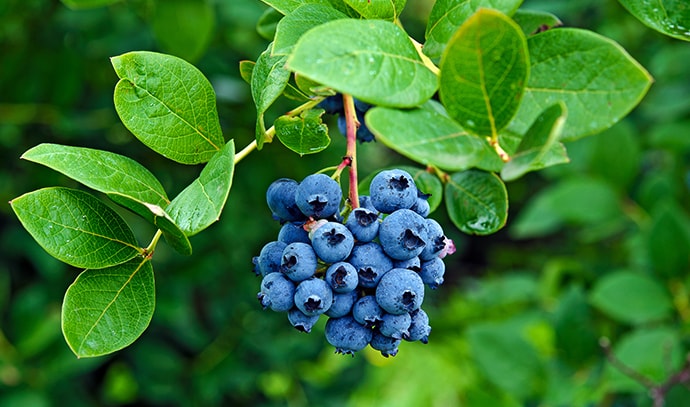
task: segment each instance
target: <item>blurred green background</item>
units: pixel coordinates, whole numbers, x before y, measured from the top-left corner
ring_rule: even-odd
[[[459,253],[447,259],[447,279],[442,289],[429,293],[425,304],[433,329],[429,344],[403,343],[397,357],[386,359],[369,349],[352,358],[335,355],[323,336],[324,319],[309,335],[294,331],[285,315],[262,310],[255,298],[261,281],[252,273],[251,258],[279,232],[264,201],[266,187],[277,177],[301,178],[321,168],[339,163],[345,145],[337,131],[326,153],[300,158],[275,142],[239,163],[229,201],[220,222],[191,240],[195,254],[184,258],[161,244],[154,259],[158,302],[151,326],[133,346],[108,357],[77,360],[60,335],[60,307],[64,292],[80,271],[50,258],[24,231],[7,204],[0,207],[0,406],[205,406],[228,405],[275,406],[652,406],[648,390],[608,364],[597,340],[608,337],[617,359],[659,384],[680,369],[690,347],[689,261],[690,245],[690,71],[690,45],[653,32],[634,19],[615,1],[526,0],[523,7],[553,12],[568,26],[587,28],[616,40],[652,73],[656,82],[640,106],[630,116],[604,134],[567,144],[572,162],[508,184],[511,217],[505,230],[488,237],[467,237],[454,230],[442,208],[434,214],[458,245]],[[51,185],[80,186],[59,174],[18,159],[29,147],[45,142],[100,148],[128,155],[149,167],[173,197],[198,175],[199,168],[169,163],[136,141],[119,122],[111,98],[116,79],[108,58],[132,50],[154,50],[178,55],[195,64],[214,84],[224,134],[240,147],[253,140],[255,113],[248,86],[239,78],[238,62],[256,58],[267,44],[255,27],[267,7],[257,0],[131,0],[100,8],[73,10],[56,0],[6,0],[0,4],[0,201],[5,202],[28,191]],[[376,143],[360,147],[360,174],[367,174],[382,166],[408,162]],[[420,41],[432,1],[409,0],[403,20],[408,31]],[[673,385],[665,396],[667,406],[690,406],[690,389]],[[148,242],[155,231],[123,211],[142,242]],[[291,107],[287,101],[271,110],[273,116]]]

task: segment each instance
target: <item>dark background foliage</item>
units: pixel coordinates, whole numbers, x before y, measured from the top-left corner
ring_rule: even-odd
[[[368,350],[352,358],[335,355],[323,336],[323,320],[309,336],[291,329],[284,315],[262,310],[255,298],[260,283],[251,270],[251,259],[279,230],[265,204],[265,190],[273,179],[284,176],[299,179],[321,168],[337,164],[344,150],[343,138],[334,133],[332,146],[322,155],[300,158],[275,142],[238,164],[229,202],[220,222],[192,239],[194,255],[184,258],[160,244],[155,260],[157,305],[151,326],[133,346],[108,357],[77,360],[69,350],[60,332],[60,305],[66,289],[79,272],[46,255],[19,224],[8,205],[0,205],[0,406],[192,405],[317,405],[572,406],[579,405],[644,406],[652,403],[647,390],[608,363],[598,338],[609,337],[615,357],[659,384],[679,370],[690,346],[688,339],[690,317],[688,263],[690,244],[689,192],[690,176],[690,76],[687,70],[690,44],[667,38],[643,26],[614,1],[531,1],[522,6],[552,12],[567,26],[588,28],[615,39],[649,70],[656,82],[642,104],[625,120],[603,134],[568,144],[572,164],[553,168],[508,184],[511,215],[506,229],[490,237],[468,237],[453,229],[442,209],[435,213],[460,251],[447,260],[447,283],[427,299],[433,332],[429,344],[402,344],[399,356],[387,360]],[[112,91],[117,80],[108,58],[132,50],[155,50],[179,55],[193,62],[214,84],[224,134],[240,147],[253,140],[255,113],[248,86],[239,78],[238,61],[256,58],[268,43],[254,29],[266,6],[256,0],[208,1],[198,18],[205,23],[185,29],[190,0],[132,0],[96,9],[72,10],[55,0],[11,0],[0,3],[0,166],[0,200],[5,202],[33,189],[53,185],[80,186],[55,172],[18,159],[26,149],[43,142],[99,148],[125,154],[148,166],[172,197],[197,176],[199,168],[174,164],[149,151],[128,133],[113,110]],[[410,164],[377,143],[360,147],[360,174],[367,174],[383,165]],[[403,20],[409,32],[421,41],[431,1],[409,1]],[[668,406],[688,406],[690,390],[677,384],[665,396]],[[148,241],[154,231],[123,211],[142,241]],[[272,109],[269,115],[291,108],[287,102]]]

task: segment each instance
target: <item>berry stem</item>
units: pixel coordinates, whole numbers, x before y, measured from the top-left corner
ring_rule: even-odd
[[[358,183],[356,151],[356,133],[359,126],[356,114],[353,97],[347,94],[343,94],[344,113],[346,120],[346,134],[347,146],[345,156],[341,165],[349,165],[349,199],[353,209],[359,208]]]

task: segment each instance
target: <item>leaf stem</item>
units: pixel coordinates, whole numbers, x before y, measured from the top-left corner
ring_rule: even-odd
[[[257,148],[257,141],[253,140],[250,144],[245,147],[239,152],[235,155],[234,163],[236,164],[246,157],[247,156],[253,151]]]
[[[341,172],[344,167],[349,165],[349,199],[353,209],[359,208],[358,182],[356,148],[356,133],[360,124],[357,119],[354,103],[354,99],[351,95],[343,94],[344,113],[346,120],[346,134],[347,146],[345,156],[339,168]]]
[[[152,256],[156,246],[161,237],[163,233],[161,229],[158,229],[155,234],[150,243],[149,246],[144,249],[143,254],[142,252],[143,257],[150,259]]]
[[[417,52],[425,66],[436,75],[438,76],[440,72],[439,67],[435,65],[431,59],[423,53],[423,45],[410,36],[409,39],[414,45]]]

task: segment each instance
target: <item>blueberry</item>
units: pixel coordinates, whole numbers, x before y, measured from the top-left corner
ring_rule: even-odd
[[[395,268],[383,275],[376,289],[376,300],[383,310],[391,314],[403,314],[407,312],[412,312],[420,307],[424,298],[424,285],[422,279],[416,272],[406,269]]]
[[[364,117],[364,113],[356,110],[357,119],[359,123],[359,126],[357,130],[356,135],[357,140],[361,143],[370,142],[375,140],[375,136],[368,128],[365,123]],[[346,117],[343,115],[339,115],[337,121],[338,129],[342,135],[347,136],[347,130]]]
[[[432,219],[426,219],[426,226],[427,232],[424,240],[427,244],[421,252],[420,257],[422,260],[427,261],[437,258],[446,247],[446,243],[447,239],[441,226],[438,222]]]
[[[264,308],[268,308],[278,312],[286,312],[294,306],[294,295],[296,290],[293,282],[288,279],[281,273],[270,273],[263,278],[260,291],[256,296]]]
[[[359,112],[365,113],[373,107],[372,105],[362,101],[356,98],[353,98],[355,109]]]
[[[360,195],[359,198],[359,207],[368,209],[369,210],[377,214],[380,212],[373,206],[372,198],[368,195]]]
[[[283,252],[287,244],[279,241],[272,241],[263,246],[256,262],[256,268],[260,275],[264,276],[270,273],[279,272],[280,270],[281,261]]]
[[[418,272],[421,270],[421,261],[419,257],[413,257],[413,258],[406,260],[400,260],[394,261],[394,268],[403,268]]]
[[[379,239],[385,253],[392,258],[396,260],[407,260],[420,255],[426,245],[426,240],[428,233],[426,220],[416,213],[408,209],[402,209],[394,212],[385,218],[379,228]]]
[[[299,283],[295,291],[294,298],[295,306],[307,316],[320,315],[327,311],[333,301],[333,294],[331,289],[322,279],[314,278],[310,278]]]
[[[410,209],[417,213],[421,216],[425,218],[430,214],[430,205],[427,199],[431,196],[427,194],[422,194],[420,193],[416,200],[414,204]]]
[[[352,314],[354,319],[359,323],[370,327],[375,325],[381,321],[384,311],[378,304],[375,296],[371,295],[367,295],[358,299],[354,304],[352,308]]]
[[[307,279],[315,274],[318,262],[315,252],[309,244],[296,242],[286,246],[282,254],[280,270],[290,279],[297,282]]]
[[[387,357],[391,356],[395,356],[398,352],[398,347],[401,341],[402,340],[383,335],[381,332],[374,331],[372,335],[370,342],[370,346],[374,349],[380,351],[382,356]]]
[[[428,285],[432,289],[437,289],[444,281],[445,265],[442,259],[436,257],[431,260],[423,262],[421,266],[421,270],[419,274],[423,282]]]
[[[338,212],[342,198],[342,191],[339,184],[328,176],[324,174],[313,174],[304,178],[295,191],[295,200],[296,204],[304,215],[316,218],[327,218],[334,215]]]
[[[377,213],[365,208],[355,208],[350,214],[345,224],[346,226],[351,232],[355,239],[360,242],[369,242],[373,240],[377,237],[379,225],[379,218]]]
[[[293,308],[288,311],[288,319],[292,326],[298,330],[302,332],[309,333],[318,320],[320,316],[320,314],[309,316],[306,315],[301,311],[297,308]]]
[[[409,313],[397,314],[398,315],[386,313],[382,317],[379,325],[378,326],[380,333],[386,336],[396,339],[400,339],[405,335],[409,335],[408,329],[411,323],[411,317]]]
[[[331,265],[327,270],[325,276],[325,280],[330,286],[335,293],[345,293],[350,292],[356,289],[359,281],[359,277],[356,269],[350,263],[344,262],[338,262]]]
[[[343,293],[334,293],[333,297],[333,301],[330,307],[325,313],[328,317],[337,318],[342,317],[351,313],[354,304],[358,298],[358,293],[354,290],[349,292]]]
[[[378,211],[385,213],[391,213],[399,209],[410,209],[415,203],[418,196],[417,188],[412,177],[405,171],[397,169],[380,171],[372,180],[369,190],[373,205]]]
[[[325,113],[330,114],[342,114],[344,110],[343,99],[342,94],[337,94],[332,96],[327,97],[318,104],[317,107],[325,110]]]
[[[320,259],[327,263],[332,263],[339,262],[346,259],[350,254],[354,245],[354,238],[351,232],[343,224],[335,222],[328,222],[313,230],[311,240],[314,251]]]
[[[326,324],[325,331],[326,338],[329,343],[336,348],[336,353],[347,354],[353,354],[367,346],[372,338],[372,330],[356,322],[353,317],[349,316],[338,318],[329,318]]]
[[[358,273],[359,277],[359,286],[366,288],[372,288],[376,286],[383,275],[393,268],[393,262],[384,252],[381,246],[374,242],[370,242],[359,245],[355,245],[349,258],[348,262],[354,266]]]
[[[278,235],[278,240],[287,244],[298,242],[311,244],[308,234],[308,232],[302,227],[303,225],[299,223],[295,223],[287,222],[281,228]]]
[[[425,344],[428,343],[428,337],[431,331],[431,327],[429,325],[429,321],[428,316],[425,311],[420,308],[410,313],[411,318],[411,322],[408,335],[404,335],[403,338],[408,341],[420,341]]]
[[[304,219],[304,216],[301,212],[295,201],[295,193],[299,184],[294,180],[286,178],[282,178],[275,181],[268,187],[266,195],[267,203],[275,219],[282,222],[287,221],[295,221]]]

